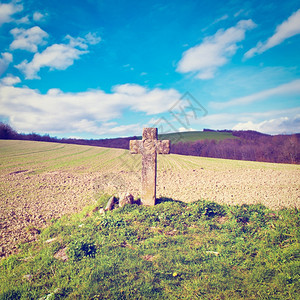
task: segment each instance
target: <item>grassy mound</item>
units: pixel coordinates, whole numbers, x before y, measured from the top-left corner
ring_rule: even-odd
[[[52,221],[51,226],[41,232],[39,242],[23,245],[19,254],[11,256],[1,261],[0,270],[0,299],[230,299],[295,299],[300,288],[299,281],[300,255],[299,238],[300,212],[294,209],[287,209],[274,212],[261,205],[223,206],[212,202],[200,201],[188,204],[161,198],[155,207],[128,205],[102,215],[95,206],[86,208],[82,213]],[[102,197],[97,204],[98,207],[104,206],[109,197]]]

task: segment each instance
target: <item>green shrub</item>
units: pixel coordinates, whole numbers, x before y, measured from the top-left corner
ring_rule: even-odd
[[[217,216],[223,216],[226,214],[225,210],[223,206],[215,202],[199,200],[199,201],[192,203],[190,206],[192,210],[194,217],[199,218],[204,217],[205,219],[209,219],[214,217]]]
[[[18,290],[10,290],[1,294],[0,295],[0,300],[17,300],[21,298],[21,292]]]
[[[231,217],[235,219],[238,223],[246,224],[250,222],[255,222],[258,226],[263,226],[268,222],[271,217],[266,214],[270,211],[264,206],[259,204],[254,205],[250,205],[244,204],[240,206],[232,206],[228,207],[228,210]]]
[[[102,227],[100,228],[109,229],[124,228],[126,225],[125,221],[121,218],[117,218],[110,214],[111,215],[104,215],[101,220],[99,225]]]
[[[69,258],[73,259],[77,261],[78,261],[85,257],[95,257],[96,252],[96,248],[95,243],[88,238],[82,238],[80,239],[75,239],[69,244],[68,249],[68,254]]]

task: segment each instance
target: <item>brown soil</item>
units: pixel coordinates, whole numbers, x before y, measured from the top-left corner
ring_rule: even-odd
[[[51,219],[58,218],[63,215],[78,212],[85,206],[96,202],[102,192],[116,195],[120,192],[129,192],[138,198],[140,186],[140,172],[107,170],[91,172],[87,170],[75,171],[56,171],[44,172],[36,174],[31,170],[22,169],[18,171],[0,175],[1,186],[0,193],[0,256],[6,256],[17,251],[17,244],[35,240],[39,233],[40,229],[47,225]],[[241,167],[236,167],[220,169],[197,166],[187,168],[175,166],[176,158],[168,168],[165,164],[159,169],[157,177],[157,198],[166,197],[187,202],[195,201],[199,199],[207,199],[226,204],[261,203],[273,209],[279,209],[283,207],[300,207],[300,195],[299,188],[300,170],[295,168],[290,169],[278,168],[254,167],[248,168],[246,164]]]

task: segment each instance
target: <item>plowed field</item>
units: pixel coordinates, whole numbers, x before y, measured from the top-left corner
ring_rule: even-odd
[[[8,141],[0,140],[0,257],[16,251],[18,243],[34,240],[38,233],[38,229],[46,226],[49,221],[62,215],[79,211],[83,207],[96,201],[101,193],[116,194],[123,192],[129,192],[138,198],[140,189],[141,155],[132,155],[126,150],[112,149],[74,145],[26,141]],[[227,204],[260,203],[274,209],[285,207],[300,207],[300,166],[296,165],[276,164],[184,156],[172,155],[158,155],[157,197],[166,197],[187,202],[205,199]]]

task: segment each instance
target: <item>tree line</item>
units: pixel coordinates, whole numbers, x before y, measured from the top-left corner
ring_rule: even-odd
[[[122,138],[100,139],[95,139],[97,140],[92,139],[88,140],[84,139],[66,138],[62,138],[52,137],[48,134],[42,135],[35,133],[25,134],[21,133],[21,134],[16,131],[8,124],[0,123],[0,139],[24,140],[38,141],[49,142],[64,143],[71,144],[86,145],[102,147],[129,149],[129,141],[133,139],[138,139],[135,136],[131,137]]]
[[[198,156],[229,159],[254,161],[278,163],[283,163],[300,164],[300,134],[286,135],[278,135],[272,136],[253,131],[233,131],[232,135],[239,138],[225,139],[220,141],[212,140],[201,140],[193,142],[179,142],[171,146],[171,153],[178,154]]]
[[[234,137],[218,141],[216,140],[200,140],[192,142],[178,142],[171,145],[171,153],[185,155],[241,160],[256,161],[278,163],[283,163],[300,164],[300,134],[284,135],[270,135],[264,134],[254,131],[230,131]],[[40,135],[35,133],[25,134],[18,133],[10,126],[0,122],[0,139],[30,140],[35,141],[54,142],[61,143],[85,145],[114,148],[129,149],[129,140],[138,139],[136,136],[123,138],[101,139],[93,139],[89,140],[83,139],[62,138],[52,137],[48,135]]]

